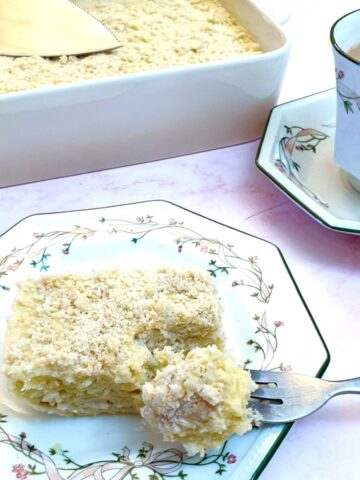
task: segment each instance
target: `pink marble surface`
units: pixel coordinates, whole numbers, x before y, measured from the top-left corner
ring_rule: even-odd
[[[360,237],[329,231],[308,216],[272,185],[256,168],[254,162],[258,141],[249,144],[185,157],[90,174],[8,188],[0,189],[0,232],[4,231],[22,218],[33,213],[97,207],[153,199],[168,200],[224,223],[272,241],[281,249],[304,297],[331,352],[331,362],[325,377],[332,379],[346,378],[359,375],[360,320],[359,316],[360,268]],[[336,479],[359,480],[360,463],[358,449],[360,442],[360,402],[356,395],[336,398],[313,416],[297,422],[262,475],[261,480],[327,480]],[[328,31],[333,20],[345,13],[359,7],[358,1],[328,2],[321,0],[314,2],[293,0],[292,22],[287,27],[293,36],[293,49],[280,100],[285,101],[334,86],[333,64],[328,41]]]
[[[1,213],[0,230],[4,231],[26,215],[40,212],[97,207],[153,199],[165,199],[222,222],[272,241],[281,249],[331,352],[331,362],[325,377],[337,379],[359,375],[360,324],[358,320],[360,281],[360,237],[346,235],[328,230],[313,220],[276,189],[255,167],[254,161],[258,142],[241,146],[135,166],[9,188],[0,190]],[[263,474],[262,479],[358,479],[358,446],[360,441],[360,404],[357,397],[348,396],[336,399],[310,418],[297,422]]]

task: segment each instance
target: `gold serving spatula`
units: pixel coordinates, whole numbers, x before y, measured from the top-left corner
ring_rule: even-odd
[[[77,55],[103,51],[119,47],[119,40],[99,21],[69,0],[0,0],[0,55],[15,56],[29,56],[33,55],[46,56]]]

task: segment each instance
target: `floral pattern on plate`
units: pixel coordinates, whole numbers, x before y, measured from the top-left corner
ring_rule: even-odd
[[[138,471],[146,472],[147,480],[154,480],[174,478],[183,480],[189,475],[183,471],[186,466],[198,467],[211,465],[214,469],[214,475],[219,476],[223,475],[227,470],[228,465],[236,463],[236,456],[226,450],[226,441],[220,450],[213,454],[208,454],[203,457],[189,457],[181,449],[171,448],[160,451],[155,451],[153,445],[145,441],[133,456],[130,450],[126,445],[117,453],[113,452],[110,459],[99,460],[82,464],[71,458],[69,452],[56,444],[50,448],[48,453],[41,452],[37,447],[26,440],[27,434],[22,432],[15,436],[8,434],[4,427],[0,426],[0,444],[8,445],[21,454],[26,464],[14,464],[11,470],[19,480],[25,480],[31,477],[40,475],[50,480],[80,480],[84,479],[101,480],[108,478],[120,480],[139,480]],[[6,423],[6,417],[0,414],[0,422]],[[106,474],[112,474],[107,478]]]
[[[293,367],[306,373],[316,375],[324,369],[328,361],[327,350],[280,254],[274,245],[190,212],[167,202],[154,201],[95,210],[32,216],[16,225],[0,239],[0,302],[0,326],[4,327],[16,290],[16,282],[21,278],[42,276],[65,271],[81,272],[85,269],[112,268],[116,265],[122,268],[135,268],[146,265],[155,266],[166,264],[201,268],[214,278],[224,305],[224,324],[230,348],[239,362],[251,367],[288,370]],[[179,445],[165,444],[150,431],[138,432],[139,419],[130,416],[63,419],[36,413],[7,394],[0,398],[0,458],[7,458],[0,466],[0,473],[5,477],[23,480],[33,476],[42,480],[108,480],[167,479],[206,480],[219,478],[255,479],[270,457],[270,452],[287,427],[269,427],[255,429],[242,437],[233,436],[217,451],[210,452],[204,457],[188,457]],[[300,338],[312,347],[311,359],[304,361]],[[90,433],[97,431],[95,448]],[[76,442],[74,430],[82,441]],[[296,337],[296,348],[292,343]]]
[[[276,106],[270,113],[265,131],[257,153],[256,163],[259,169],[281,190],[293,201],[315,219],[326,227],[337,231],[360,235],[360,212],[359,208],[360,194],[351,185],[346,175],[334,161],[335,128],[336,122],[337,92],[335,88]]]
[[[316,154],[318,145],[323,141],[328,138],[328,135],[312,128],[304,128],[297,126],[289,127],[284,125],[287,135],[282,137],[279,142],[279,158],[274,159],[274,165],[292,181],[298,185],[305,193],[316,201],[321,205],[328,208],[329,204],[307,186],[306,182],[301,179],[301,165],[295,158],[295,153],[307,152],[311,151],[314,155]]]

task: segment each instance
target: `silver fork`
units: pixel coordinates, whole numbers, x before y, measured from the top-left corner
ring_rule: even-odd
[[[283,372],[253,370],[249,370],[253,380],[258,386],[257,390],[252,392],[249,406],[259,412],[261,416],[261,421],[273,424],[292,422],[314,412],[324,405],[328,400],[337,395],[346,394],[360,394],[360,378],[356,378],[342,381],[330,381],[298,374]]]

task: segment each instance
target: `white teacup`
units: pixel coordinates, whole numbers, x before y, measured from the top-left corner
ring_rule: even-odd
[[[360,9],[348,14],[337,20],[331,28],[330,37],[333,48],[336,76],[337,98],[337,111],[334,158],[336,163],[347,172],[350,183],[358,190],[360,190]]]

